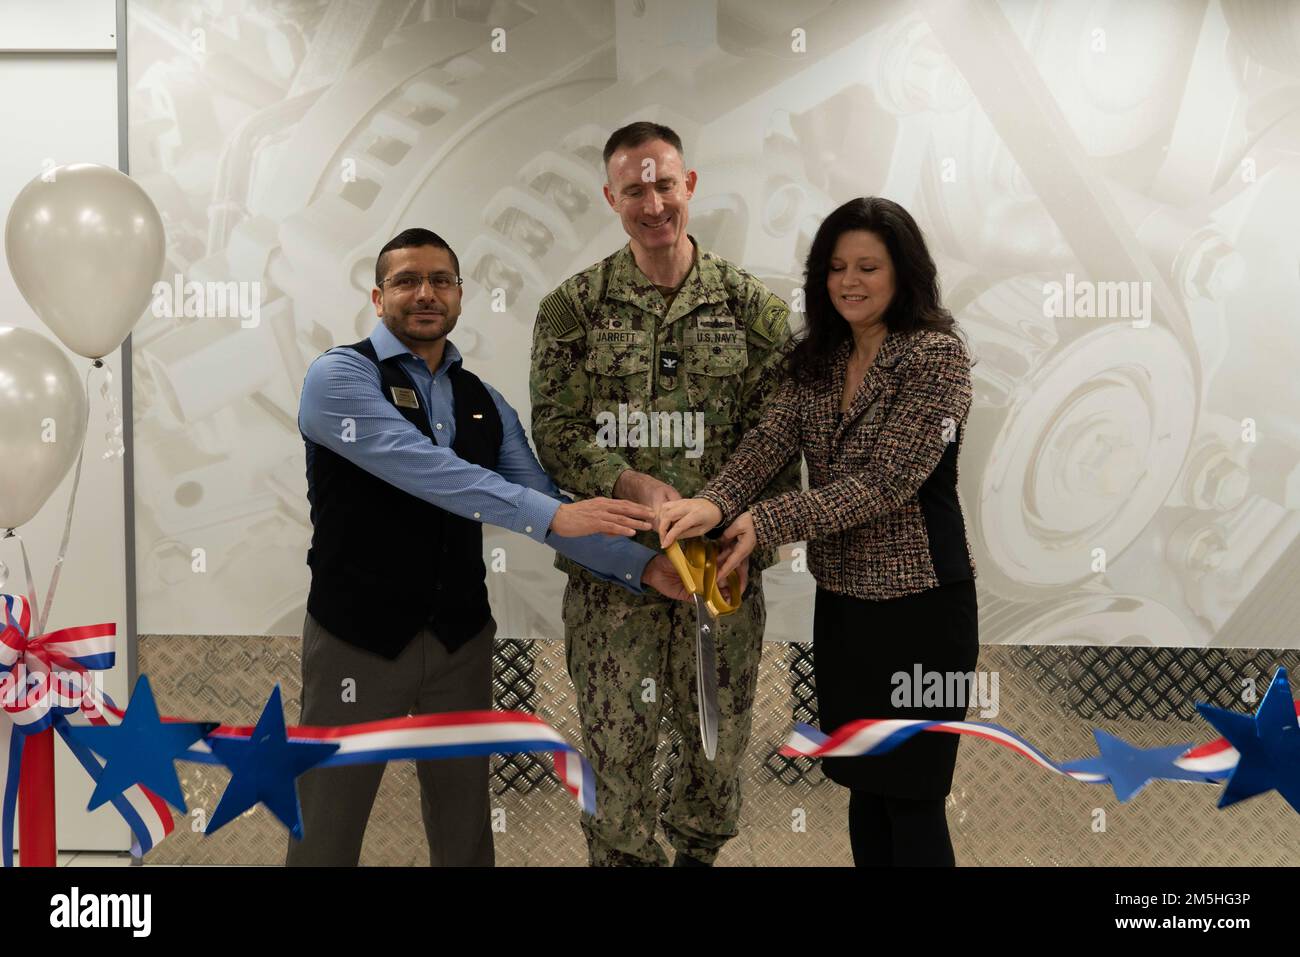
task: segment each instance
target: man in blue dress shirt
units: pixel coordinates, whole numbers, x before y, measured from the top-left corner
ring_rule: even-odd
[[[420,713],[491,709],[492,649],[496,626],[488,606],[481,523],[497,525],[546,543],[603,578],[639,593],[645,584],[673,597],[687,597],[667,559],[627,537],[651,527],[652,511],[633,502],[602,498],[570,503],[539,466],[515,411],[498,392],[464,368],[461,355],[447,338],[462,311],[459,262],[447,243],[428,229],[407,229],[386,244],[378,257],[372,299],[380,322],[367,340],[330,350],[311,364],[303,385],[298,423],[305,443],[313,535],[308,561],[312,574],[302,650],[302,725],[353,724]],[[494,863],[488,787],[489,762],[486,756],[416,762],[431,865],[489,865]],[[299,781],[305,837],[289,843],[288,865],[355,865],[385,765],[377,764],[309,771]]]

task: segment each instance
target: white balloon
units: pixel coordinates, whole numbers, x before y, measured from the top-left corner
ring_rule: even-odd
[[[17,196],[6,220],[5,243],[8,265],[20,292],[42,321],[70,350],[89,358],[102,358],[118,348],[147,308],[164,266],[165,236],[161,219],[153,202],[139,185],[116,169],[94,164],[76,164],[54,168],[29,182]]]
[[[0,327],[0,531],[21,526],[36,515],[70,470],[82,446],[86,428],[88,408],[84,385],[68,356],[55,343],[39,333],[21,328]]]

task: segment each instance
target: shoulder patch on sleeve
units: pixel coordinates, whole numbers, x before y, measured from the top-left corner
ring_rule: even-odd
[[[769,294],[763,304],[757,316],[750,324],[750,329],[770,345],[774,345],[783,338],[783,334],[788,330],[788,320],[789,310],[786,304],[775,294]]]
[[[571,299],[561,290],[557,289],[542,300],[539,307],[539,318],[546,323],[551,335],[557,339],[571,338],[580,328],[579,314]]]

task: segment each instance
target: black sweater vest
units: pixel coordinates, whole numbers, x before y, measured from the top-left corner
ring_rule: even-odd
[[[312,572],[307,610],[327,631],[349,643],[393,660],[426,624],[452,652],[484,628],[490,617],[480,523],[455,515],[392,486],[325,447],[312,443],[312,541],[307,560]],[[452,449],[461,459],[495,470],[503,432],[501,418],[490,395],[477,376],[455,365],[448,372],[452,386],[456,427]],[[380,363],[369,339],[346,346],[369,359],[379,370],[384,398],[436,445],[427,410],[396,405],[393,388],[420,393],[395,357]]]

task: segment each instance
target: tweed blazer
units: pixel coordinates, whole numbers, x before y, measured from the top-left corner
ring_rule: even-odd
[[[847,410],[841,416],[840,405],[852,342],[843,343],[832,357],[826,374],[807,386],[786,378],[759,424],[747,433],[718,476],[699,494],[722,509],[724,526],[748,508],[752,515],[759,547],[807,540],[809,567],[820,587],[840,594],[875,600],[897,597],[976,576],[957,490],[957,462],[972,396],[969,353],[958,338],[929,330],[888,333]],[[769,480],[802,451],[808,468],[808,489],[753,502]]]

